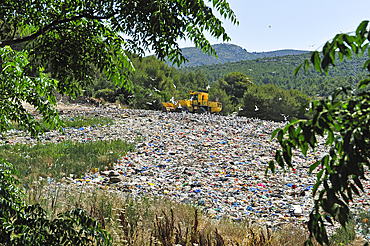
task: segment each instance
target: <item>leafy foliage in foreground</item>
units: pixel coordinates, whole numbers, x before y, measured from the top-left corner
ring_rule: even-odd
[[[230,38],[226,33],[221,20],[212,13],[212,7],[224,18],[230,21],[234,24],[238,24],[235,14],[225,0],[218,0],[210,1],[213,7],[207,6],[204,0],[166,1],[149,1],[145,0],[127,1],[117,1],[105,0],[97,2],[92,0],[77,1],[73,0],[59,1],[54,0],[50,1],[39,0],[20,3],[16,0],[5,0],[0,5],[0,47],[23,44],[23,48],[30,50],[31,62],[33,66],[48,67],[54,78],[59,80],[57,87],[60,92],[70,94],[76,93],[80,87],[89,83],[93,75],[92,65],[103,72],[117,84],[129,86],[128,75],[135,70],[125,51],[142,55],[150,48],[161,59],[167,58],[171,61],[179,65],[186,60],[177,43],[178,39],[188,39],[205,52],[209,54],[216,55],[214,50],[205,36],[204,32],[208,32],[211,36],[228,42]]]
[[[88,216],[84,210],[76,209],[63,213],[58,214],[56,218],[49,219],[45,211],[39,204],[31,205],[27,205],[21,200],[22,192],[17,186],[18,182],[14,177],[17,173],[11,164],[1,159],[0,178],[0,245],[83,245],[111,245],[111,237],[100,226],[97,222]]]
[[[60,121],[56,109],[52,107],[56,102],[53,91],[56,87],[57,82],[45,75],[40,68],[38,77],[28,75],[25,70],[29,63],[27,58],[28,52],[18,52],[13,50],[8,46],[4,48],[0,48],[0,107],[0,132],[14,128],[14,123],[30,132],[31,135],[35,136],[42,130],[40,122],[35,119],[32,114],[23,108],[22,101],[35,106],[41,113],[47,126],[54,127],[60,125]]]
[[[349,205],[354,196],[359,196],[364,191],[361,180],[365,179],[364,171],[370,167],[369,159],[370,155],[370,92],[362,90],[370,84],[369,74],[366,79],[360,82],[356,91],[350,94],[350,88],[338,88],[329,98],[311,102],[313,116],[311,120],[302,120],[294,121],[283,129],[278,129],[272,134],[272,138],[276,137],[282,148],[276,152],[275,160],[283,169],[292,168],[292,151],[298,147],[305,156],[309,147],[315,149],[317,142],[317,136],[327,137],[326,145],[330,147],[330,152],[320,160],[310,166],[310,173],[321,165],[322,169],[317,174],[317,181],[313,189],[314,208],[310,215],[308,226],[310,233],[310,239],[307,243],[312,246],[311,240],[313,236],[321,244],[330,244],[324,222],[333,224],[333,220],[337,221],[345,228],[350,218]],[[345,56],[350,59],[353,51],[356,55],[362,55],[368,48],[370,39],[368,21],[364,21],[358,27],[354,35],[344,34],[337,35],[323,47],[322,58],[316,50],[311,56],[311,61],[318,71],[328,72],[329,66],[335,66],[335,57],[337,53],[342,61]],[[295,70],[295,74],[302,67],[307,71],[310,61],[306,60]],[[363,68],[370,72],[370,58],[364,63]],[[274,173],[275,169],[274,160],[269,162],[269,167]],[[340,94],[347,96],[345,101],[338,100]]]
[[[177,43],[178,39],[189,39],[205,52],[216,55],[202,31],[208,31],[211,36],[226,41],[230,40],[222,25],[222,21],[212,13],[212,7],[224,18],[229,20],[234,24],[238,24],[236,17],[226,0],[211,0],[211,8],[203,0],[167,1],[155,1],[139,0],[135,1],[87,0],[46,1],[42,0],[28,1],[4,0],[0,5],[0,133],[12,128],[13,121],[24,127],[35,137],[41,131],[40,124],[22,107],[22,101],[28,102],[38,110],[47,124],[60,126],[60,120],[54,107],[56,103],[53,93],[55,89],[62,94],[75,95],[80,92],[81,88],[92,82],[93,66],[102,72],[117,85],[130,87],[129,75],[135,70],[125,50],[142,55],[150,47],[161,60],[166,57],[179,65],[186,60]],[[85,212],[79,211],[61,215],[55,220],[47,220],[40,206],[23,206],[14,191],[7,190],[6,186],[14,186],[16,181],[9,176],[1,178],[0,211],[0,221],[1,243],[9,245],[62,245],[110,244],[109,235],[102,231],[97,223],[86,216]],[[43,72],[45,67],[53,79],[49,79]],[[11,45],[17,46],[17,50],[29,52],[17,52],[11,49]],[[128,36],[125,40],[120,34]]]
[[[111,239],[107,232],[101,229],[98,223],[92,219],[83,210],[72,210],[68,212],[59,214],[56,219],[49,219],[43,209],[38,205],[28,205],[22,202],[21,197],[22,191],[16,187],[20,183],[12,176],[18,174],[11,164],[0,158],[0,244],[5,245],[64,245],[68,244],[79,245],[111,245]],[[25,68],[30,63],[27,59],[27,52],[17,52],[7,46],[0,49],[1,62],[0,81],[0,132],[3,132],[14,127],[14,122],[28,130],[33,136],[37,136],[40,131],[42,131],[41,124],[28,112],[22,106],[22,101],[28,102],[39,110],[43,117],[44,122],[52,128],[56,126],[60,126],[60,121],[56,109],[52,106],[56,104],[53,91],[56,87],[57,82],[47,77],[40,68],[38,77],[29,76]]]

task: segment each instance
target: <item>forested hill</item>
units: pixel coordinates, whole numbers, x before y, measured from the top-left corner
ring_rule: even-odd
[[[252,54],[256,56],[256,58],[274,57],[280,56],[293,55],[297,55],[309,53],[309,51],[300,50],[288,49],[284,49],[282,50],[271,51],[265,52],[252,52]]]
[[[294,76],[294,69],[303,62],[305,58],[309,58],[309,53],[298,55],[291,55],[275,57],[259,58],[251,60],[220,64],[206,65],[195,67],[190,67],[180,68],[179,71],[187,73],[191,72],[195,72],[199,70],[203,73],[211,84],[215,82],[219,79],[232,72],[239,72],[244,74],[251,79],[256,84],[273,84],[278,86],[283,89],[298,89],[310,96],[318,94],[325,96],[332,90],[339,86],[350,86],[353,81],[360,81],[364,74],[361,65],[364,64],[364,59],[368,56],[367,51],[362,58],[354,58],[351,60],[346,59],[341,63],[336,61],[337,67],[334,69],[330,69],[328,76],[318,73],[311,67],[306,76],[302,71],[296,79]]]
[[[265,52],[249,52],[245,49],[239,46],[232,44],[225,44],[217,44],[212,46],[217,53],[218,57],[212,56],[206,54],[200,50],[194,47],[182,48],[183,55],[190,61],[182,65],[181,67],[191,67],[204,65],[219,64],[230,62],[236,62],[246,60],[251,60],[259,58],[281,56],[290,55],[294,55],[306,53],[309,51],[293,50],[289,49]]]

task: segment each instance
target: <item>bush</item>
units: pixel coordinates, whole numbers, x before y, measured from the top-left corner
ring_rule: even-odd
[[[116,99],[115,98],[115,92],[113,90],[106,88],[107,89],[102,89],[97,91],[95,97],[96,98],[102,98],[106,101],[109,102],[114,103]]]
[[[74,245],[112,245],[112,239],[108,232],[104,230],[100,227],[99,223],[87,215],[85,211],[81,209],[74,209],[63,213],[59,213],[56,218],[49,219],[45,210],[39,204],[31,205],[25,204],[21,199],[23,195],[22,191],[16,186],[20,182],[14,176],[17,172],[10,163],[0,159],[1,166],[0,171],[0,245],[64,245],[72,243]]]
[[[365,210],[363,211],[361,211],[358,215],[358,222],[361,226],[361,230],[360,232],[364,235],[369,235],[370,233],[370,212]]]
[[[356,230],[355,225],[356,227],[356,221],[352,218],[346,225],[346,227],[341,227],[337,228],[335,233],[331,236],[331,241],[333,244],[340,245],[347,245],[356,239]]]

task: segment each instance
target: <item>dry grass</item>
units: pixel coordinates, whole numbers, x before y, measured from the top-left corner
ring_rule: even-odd
[[[212,219],[203,214],[199,208],[186,203],[179,203],[166,199],[151,197],[134,197],[115,190],[104,190],[94,186],[82,186],[72,185],[68,186],[58,185],[50,185],[42,190],[35,183],[28,192],[26,198],[29,203],[39,202],[48,212],[53,217],[58,213],[78,207],[86,210],[90,216],[99,221],[102,226],[111,233],[114,239],[114,245],[148,245],[219,246],[223,245],[248,246],[297,245],[302,245],[308,234],[301,228],[288,227],[278,231],[272,231],[264,226],[248,221],[236,222],[226,218],[217,220]]]

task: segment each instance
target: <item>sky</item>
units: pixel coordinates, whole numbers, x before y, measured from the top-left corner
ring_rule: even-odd
[[[230,21],[222,19],[226,31],[231,38],[229,43],[238,45],[244,48],[249,52],[257,52],[279,50],[283,49],[312,50],[321,49],[325,42],[333,38],[336,34],[341,32],[345,33],[355,31],[357,26],[364,20],[370,20],[370,0],[227,0],[234,11],[239,21],[239,26],[232,25]],[[179,44],[181,48],[186,47],[195,47],[190,41],[179,40]],[[216,40],[207,35],[207,37],[212,44],[222,43],[222,40]]]

